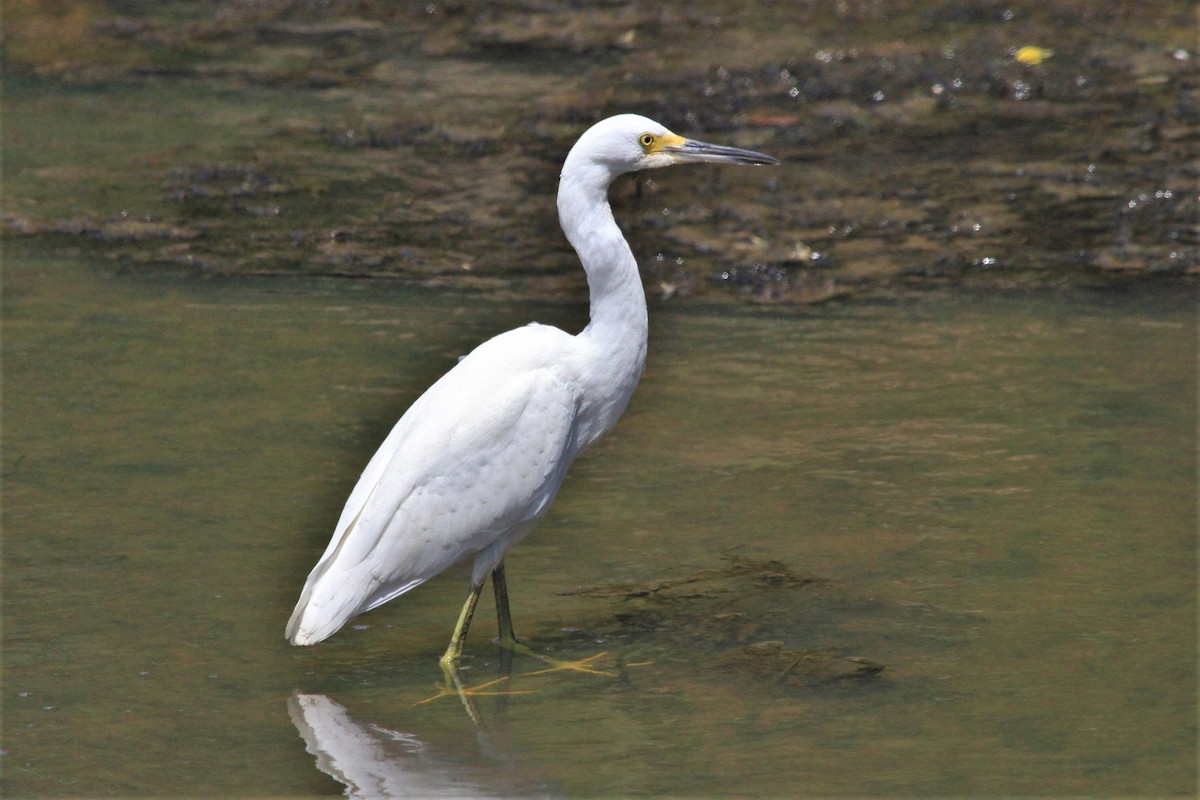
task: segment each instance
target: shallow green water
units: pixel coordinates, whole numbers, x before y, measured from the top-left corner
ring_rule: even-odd
[[[544,525],[509,557],[517,632],[548,656],[596,661],[618,675],[531,674],[543,664],[522,656],[501,688],[528,693],[478,699],[479,727],[455,698],[413,705],[434,694],[439,656],[466,588],[465,571],[447,574],[313,649],[288,647],[282,625],[356,475],[399,412],[461,353],[491,334],[532,319],[578,328],[584,308],[498,302],[482,294],[426,293],[387,284],[202,280],[114,273],[91,261],[9,246],[4,265],[4,795],[337,795],[342,789],[306,750],[302,730],[366,791],[577,795],[1020,794],[1185,794],[1195,790],[1195,322],[1192,298],[1162,292],[933,297],[785,315],[653,307],[650,367],[626,417],[612,436],[579,462]],[[465,680],[480,683],[500,674],[487,607],[468,645]],[[763,656],[781,650],[841,664],[847,655],[885,666],[881,673],[840,679]],[[632,600],[578,587],[634,584],[704,578]],[[292,693],[308,694],[306,717]]]

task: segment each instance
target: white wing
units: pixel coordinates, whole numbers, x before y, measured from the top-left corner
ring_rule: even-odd
[[[575,454],[574,430],[578,403],[578,385],[571,373],[573,337],[548,326],[529,326],[500,336],[480,346],[428,390],[403,416],[370,462],[350,496],[328,548],[309,577],[288,627],[288,637],[296,644],[313,644],[331,635],[349,619],[411,589],[469,555],[520,536],[545,512]]]

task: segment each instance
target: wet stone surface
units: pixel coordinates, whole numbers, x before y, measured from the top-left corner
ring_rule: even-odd
[[[1163,0],[1128,9],[1083,2],[693,3],[678,9],[611,3],[587,7],[530,3],[401,5],[380,2],[164,4],[115,1],[22,6],[8,12],[5,233],[100,249],[118,265],[264,275],[318,274],[371,277],[552,296],[582,291],[582,274],[556,227],[553,198],[559,164],[575,138],[592,121],[623,110],[648,114],[681,133],[772,153],[785,163],[770,171],[694,168],[619,180],[611,195],[653,295],[798,305],[915,287],[1109,285],[1152,279],[1192,286],[1199,274],[1195,150],[1200,134],[1200,90],[1192,4]],[[70,137],[96,137],[95,156],[85,166],[54,163],[55,149]]]

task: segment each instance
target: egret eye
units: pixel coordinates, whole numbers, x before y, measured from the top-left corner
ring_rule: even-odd
[[[654,144],[657,138],[651,133],[644,133],[640,135],[638,140],[643,149],[648,151]]]

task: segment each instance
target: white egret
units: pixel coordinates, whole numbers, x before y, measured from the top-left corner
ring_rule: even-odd
[[[779,162],[764,154],[685,139],[646,117],[628,114],[607,118],[588,129],[569,152],[561,172],[557,203],[561,227],[583,264],[590,290],[590,322],[577,336],[537,323],[499,335],[476,348],[412,404],[368,463],[343,510],[328,547],[308,577],[285,633],[293,645],[311,645],[328,638],[354,617],[411,590],[463,559],[474,556],[470,591],[441,664],[451,668],[459,659],[474,610],[489,572],[492,577],[502,644],[515,645],[502,563],[507,550],[525,537],[545,514],[575,456],[616,425],[642,374],[647,345],[647,308],[636,261],[614,219],[606,195],[611,182],[620,174],[690,162],[766,165]]]

